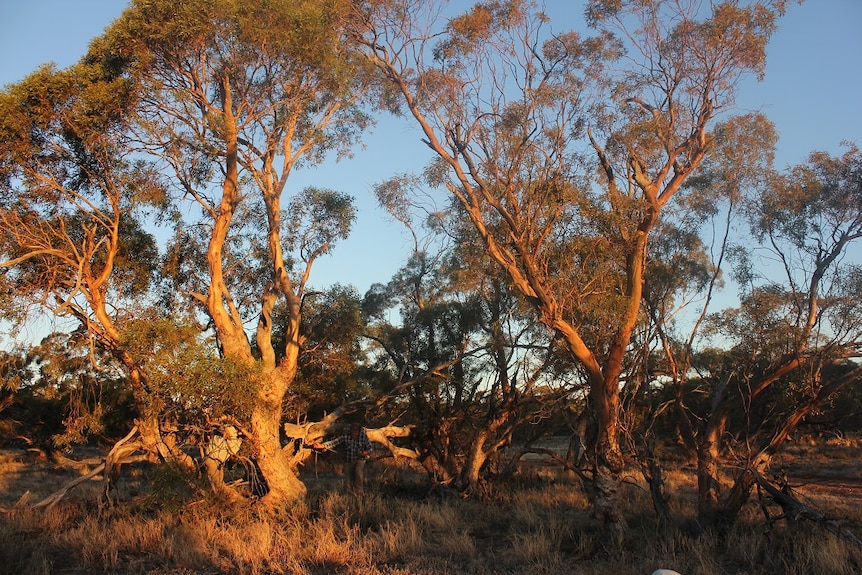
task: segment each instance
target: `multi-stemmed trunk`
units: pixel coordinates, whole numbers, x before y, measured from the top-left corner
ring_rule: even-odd
[[[270,198],[266,205],[270,216],[270,244],[273,263],[273,281],[261,297],[261,314],[257,332],[257,342],[262,356],[260,360],[255,359],[239,312],[226,288],[222,263],[224,248],[234,212],[241,199],[238,181],[238,139],[235,120],[231,114],[230,89],[227,83],[224,88],[226,125],[227,162],[221,202],[214,223],[207,254],[210,274],[209,292],[204,301],[215,326],[220,348],[224,357],[242,365],[257,365],[259,369],[253,370],[257,389],[250,424],[251,442],[254,456],[268,488],[264,501],[267,505],[276,506],[297,500],[305,494],[305,487],[298,478],[290,457],[281,446],[282,403],[286,392],[295,377],[299,350],[299,307],[286,274],[278,240],[278,215],[270,215],[279,209],[277,199]],[[284,356],[280,363],[276,365],[276,354],[272,344],[272,310],[279,295],[285,295],[288,300],[289,317],[287,334],[288,338]]]

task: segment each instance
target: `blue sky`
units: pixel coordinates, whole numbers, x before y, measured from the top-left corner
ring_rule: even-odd
[[[789,1],[788,11],[769,45],[766,78],[761,84],[752,79],[743,85],[738,98],[739,111],[760,110],[769,116],[780,131],[778,166],[800,163],[812,149],[839,153],[841,140],[850,140],[862,145],[862,33],[862,0],[809,0],[801,5]],[[332,255],[316,263],[311,282],[320,287],[334,283],[351,284],[363,292],[374,282],[387,282],[403,262],[412,245],[410,237],[377,208],[371,192],[373,184],[389,176],[422,167],[428,157],[428,149],[420,143],[417,131],[408,122],[384,117],[352,159],[294,176],[294,190],[310,184],[346,192],[357,198],[359,216],[350,239],[338,246]],[[42,63],[54,62],[59,68],[71,65],[83,55],[90,40],[122,12],[128,2],[122,0],[0,0],[0,55],[0,86],[19,81]],[[581,26],[580,4],[565,0],[546,0],[556,30]]]

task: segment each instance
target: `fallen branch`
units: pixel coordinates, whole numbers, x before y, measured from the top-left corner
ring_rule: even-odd
[[[401,427],[390,425],[382,428],[372,429],[366,429],[366,433],[370,441],[376,443],[380,444],[387,448],[392,455],[396,457],[406,457],[412,459],[418,459],[419,455],[415,450],[397,446],[389,440],[393,437],[408,437],[412,429],[412,426]]]
[[[58,502],[72,489],[78,485],[94,477],[104,471],[105,467],[105,463],[102,463],[85,475],[77,478],[73,481],[69,482],[59,489],[41,501],[31,506],[35,509],[42,508],[50,508]]]
[[[138,432],[137,427],[133,427],[128,435],[116,443],[102,462],[87,473],[68,482],[59,489],[31,506],[33,509],[50,508],[64,498],[69,491],[81,484],[95,477],[100,474],[104,473],[105,491],[107,492],[110,482],[109,477],[114,468],[124,464],[144,459],[144,457],[131,457],[141,447],[139,442],[127,443]],[[84,465],[88,462],[76,462],[64,457],[58,464],[65,467],[79,467]],[[18,509],[25,507],[30,495],[29,491],[19,499],[14,508]],[[9,512],[9,509],[0,509],[0,512]]]
[[[862,541],[851,531],[843,527],[836,519],[828,517],[823,513],[806,505],[794,497],[789,486],[785,484],[780,488],[773,484],[757,472],[752,471],[755,481],[783,511],[781,515],[770,517],[764,507],[764,512],[770,525],[778,520],[785,519],[795,522],[804,519],[811,521],[837,536],[856,545],[857,547],[862,548]]]
[[[559,464],[565,469],[574,473],[584,481],[592,479],[585,472],[576,465],[572,463],[555,451],[550,449],[535,447],[528,447],[519,450],[511,459],[508,467],[514,469],[522,460],[524,455],[529,453],[546,456],[551,460]]]

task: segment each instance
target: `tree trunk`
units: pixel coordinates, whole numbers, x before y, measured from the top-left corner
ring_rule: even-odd
[[[267,484],[268,490],[262,501],[266,507],[275,508],[295,502],[304,497],[306,490],[305,486],[299,479],[295,470],[291,465],[290,455],[282,449],[280,439],[281,409],[259,402],[253,412],[251,422],[254,448],[256,453],[256,459],[262,474]]]
[[[619,474],[615,473],[600,463],[595,463],[593,470],[593,477],[588,487],[588,493],[592,508],[593,515],[597,518],[608,528],[618,536],[622,536],[625,530],[625,522],[622,511],[623,505],[619,498],[618,493],[621,483]]]
[[[487,453],[483,450],[491,431],[486,429],[479,433],[470,446],[464,466],[461,472],[460,481],[461,481],[460,490],[464,493],[474,493],[479,483],[479,475],[481,470],[487,459]]]
[[[701,524],[704,528],[716,525],[719,521],[719,505],[720,485],[718,477],[719,470],[720,442],[721,429],[716,424],[711,424],[707,431],[698,448],[697,469],[698,491],[698,517]]]
[[[281,445],[281,432],[282,404],[288,384],[293,381],[295,374],[295,355],[289,355],[280,366],[261,376],[260,385],[256,404],[251,416],[251,428],[257,461],[268,487],[268,491],[263,500],[264,505],[274,508],[286,504],[291,504],[305,496],[306,489],[303,483],[299,480],[293,460]]]

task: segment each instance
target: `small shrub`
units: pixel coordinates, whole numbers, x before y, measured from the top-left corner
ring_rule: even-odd
[[[147,499],[147,506],[156,509],[163,509],[171,511],[177,511],[194,499],[207,492],[207,487],[203,478],[197,474],[195,470],[187,468],[175,463],[166,463],[166,464],[150,467],[147,475],[150,485],[150,489]]]

